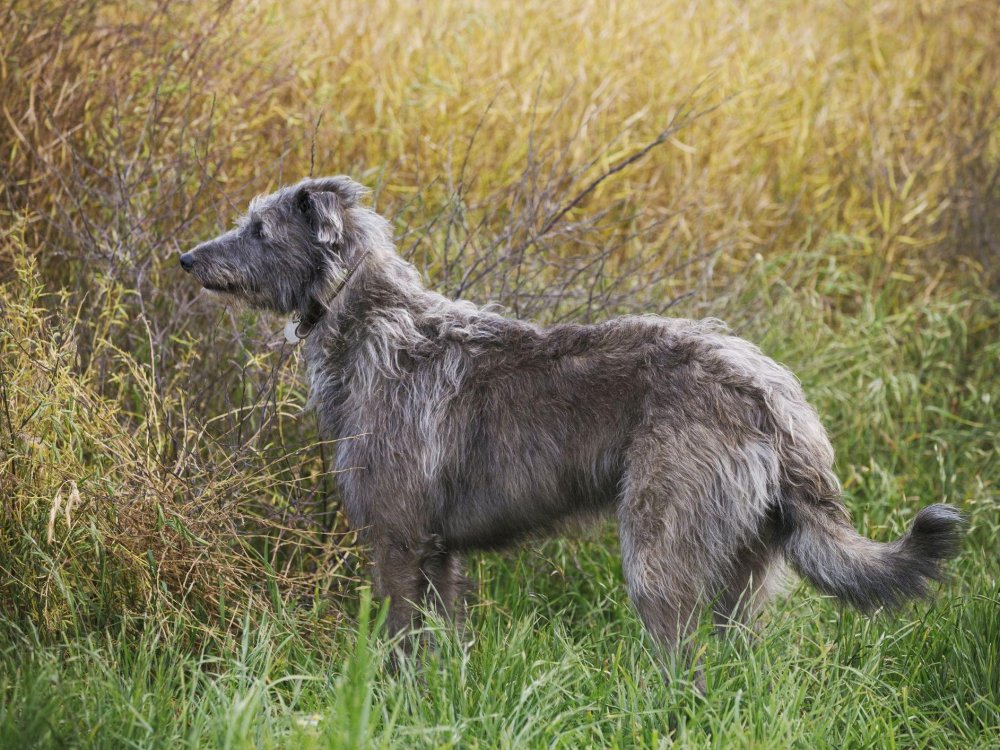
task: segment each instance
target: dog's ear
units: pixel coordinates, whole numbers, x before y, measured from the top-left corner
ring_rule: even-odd
[[[334,245],[339,243],[343,236],[344,223],[342,202],[337,193],[327,190],[318,190],[310,185],[303,185],[297,193],[295,200],[298,210],[307,217],[318,239],[321,243]]]
[[[303,183],[308,185],[310,189],[316,192],[328,191],[336,194],[344,208],[354,207],[368,191],[363,185],[344,175],[308,179]]]

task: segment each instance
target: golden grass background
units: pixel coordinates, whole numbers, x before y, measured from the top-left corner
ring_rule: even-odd
[[[213,179],[197,205],[216,202],[226,218],[246,196],[312,171],[350,173],[380,189],[381,205],[391,213],[417,192],[433,207],[454,194],[462,162],[467,159],[465,193],[474,206],[520,178],[533,153],[556,152],[565,165],[599,171],[653,138],[685,104],[696,111],[715,107],[621,177],[602,185],[589,202],[590,210],[622,197],[670,217],[661,231],[678,242],[725,248],[727,259],[791,247],[859,253],[888,273],[921,271],[943,256],[981,255],[997,241],[973,229],[996,197],[998,16],[991,2],[761,2],[647,3],[499,2],[363,3],[106,4],[14,3],[12,33],[5,34],[3,81],[4,136],[13,173],[22,178],[7,199],[64,200],[53,173],[84,157],[102,174],[80,175],[84,180],[112,181],[159,199],[156,183],[172,178],[190,187],[207,170]],[[162,262],[192,237],[188,233],[156,248]],[[170,195],[180,205],[196,196]]]

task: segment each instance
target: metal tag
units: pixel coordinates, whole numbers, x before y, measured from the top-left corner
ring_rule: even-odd
[[[299,325],[299,321],[291,318],[285,325],[283,330],[284,336],[287,342],[294,345],[299,343],[300,339],[297,334],[297,329]]]

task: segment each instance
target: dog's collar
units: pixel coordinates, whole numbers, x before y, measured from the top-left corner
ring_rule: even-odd
[[[289,319],[284,328],[284,335],[289,344],[297,344],[307,337],[328,311],[327,305],[314,298],[310,298],[309,305],[305,313],[299,318]],[[365,250],[340,282],[330,298],[330,303],[342,292],[347,282],[360,266],[370,252],[369,250]]]
[[[289,344],[296,344],[307,337],[327,312],[327,307],[313,297],[305,314],[300,318],[291,318],[284,327],[284,335]]]

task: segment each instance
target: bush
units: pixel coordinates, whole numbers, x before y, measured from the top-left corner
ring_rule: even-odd
[[[297,450],[276,444],[301,408],[301,392],[291,386],[288,358],[275,359],[267,404],[255,403],[247,388],[248,404],[204,421],[190,410],[188,394],[176,385],[198,356],[197,340],[181,340],[169,373],[148,347],[137,356],[116,344],[123,331],[136,327],[150,335],[146,320],[133,318],[128,289],[107,278],[92,291],[86,320],[67,292],[45,293],[35,261],[23,251],[23,224],[2,238],[6,249],[17,257],[13,278],[0,287],[0,494],[4,500],[0,531],[0,607],[9,621],[37,628],[44,636],[107,627],[148,614],[189,614],[189,622],[217,633],[283,607],[287,597],[300,604],[308,599],[320,615],[346,580],[343,534],[320,533],[331,512],[313,499],[326,474],[319,449]]]

